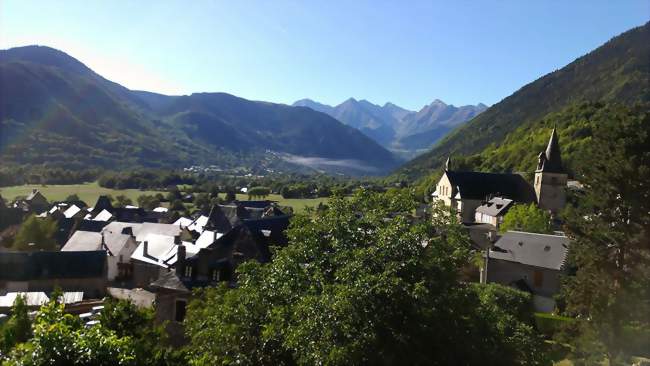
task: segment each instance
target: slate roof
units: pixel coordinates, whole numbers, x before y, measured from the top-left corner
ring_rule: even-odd
[[[278,201],[264,200],[238,200],[234,201],[234,203],[246,208],[266,208],[277,202]]]
[[[78,214],[80,211],[81,213],[81,208],[75,205],[72,205],[64,212],[63,213],[66,218],[71,218]]]
[[[124,228],[130,227],[137,240],[135,241],[141,241],[150,234],[155,234],[174,237],[172,236],[180,235],[182,230],[179,226],[172,224],[148,223],[150,222],[141,223],[137,223],[114,221],[105,226],[103,230],[104,232],[117,233],[122,233]]]
[[[92,220],[97,221],[109,221],[113,216],[110,212],[105,209],[103,209],[96,215],[92,218]]]
[[[491,258],[520,263],[533,266],[557,270],[561,270],[564,264],[568,251],[570,241],[566,236],[552,235],[512,231],[508,231],[502,236],[497,241],[489,254]]]
[[[189,288],[177,277],[174,270],[170,270],[161,273],[158,279],[149,285],[153,288],[158,288],[176,291],[183,292],[190,292]]]
[[[513,200],[501,197],[494,197],[487,202],[483,204],[476,209],[476,212],[482,213],[493,217],[505,215],[506,211],[513,205]]]
[[[73,278],[91,278],[104,277],[104,271],[106,263],[106,252],[102,250],[101,251],[55,252],[46,251],[36,252],[0,252],[0,281],[22,281],[44,279]]]
[[[183,228],[187,227],[193,223],[193,220],[189,218],[183,217],[178,218],[173,224],[179,226]]]
[[[538,164],[537,171],[545,172],[558,173],[563,173],[564,171],[562,163],[559,145],[559,140],[557,135],[555,127],[553,130],[546,149],[544,152],[540,153],[539,158]]]
[[[104,250],[101,243],[102,241],[102,234],[98,232],[93,232],[77,230],[74,233],[61,249],[61,251],[71,252],[82,251],[93,251]]]
[[[448,171],[444,173],[449,179],[453,187],[459,189],[461,198],[466,199],[484,200],[489,196],[497,195],[512,199],[517,202],[528,203],[535,202],[536,196],[533,187],[519,174],[500,173],[466,172]]]

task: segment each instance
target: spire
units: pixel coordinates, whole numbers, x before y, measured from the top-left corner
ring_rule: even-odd
[[[446,171],[450,171],[451,169],[451,158],[449,155],[445,163],[445,167],[444,170]]]
[[[563,173],[564,171],[562,167],[561,154],[560,155],[559,141],[555,126],[551,135],[546,149],[543,153],[544,156],[540,155],[538,170],[545,172]]]

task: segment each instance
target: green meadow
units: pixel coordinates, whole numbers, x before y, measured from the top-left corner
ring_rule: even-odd
[[[100,195],[110,195],[114,196],[123,195],[129,198],[135,203],[138,196],[145,194],[152,195],[160,192],[165,194],[165,192],[147,190],[129,189],[118,190],[100,187],[95,181],[91,183],[68,185],[25,185],[4,187],[0,187],[0,194],[5,199],[10,201],[19,196],[25,196],[31,193],[33,189],[37,189],[50,201],[59,201],[64,200],[70,195],[74,194],[78,195],[81,200],[92,206]],[[326,203],[328,198],[300,199],[286,199],[277,194],[272,194],[264,198],[275,201],[282,206],[291,206],[295,213],[303,212],[307,206],[316,207],[321,202]],[[250,198],[245,194],[237,194],[237,200],[247,200]]]

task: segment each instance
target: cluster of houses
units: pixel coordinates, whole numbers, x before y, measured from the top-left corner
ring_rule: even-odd
[[[237,265],[252,259],[263,263],[271,260],[271,247],[287,245],[286,231],[290,217],[273,201],[234,201],[230,203],[213,205],[209,212],[192,217],[180,217],[170,222],[170,213],[164,207],[148,210],[133,206],[115,208],[107,197],[100,196],[93,207],[86,207],[83,202],[61,202],[50,205],[40,192],[35,191],[26,198],[14,203],[12,207],[0,207],[0,213],[38,213],[38,217],[57,221],[56,239],[60,245],[59,251],[13,252],[0,250],[0,307],[8,308],[19,294],[25,296],[28,306],[35,308],[43,304],[57,287],[65,291],[62,299],[71,312],[86,315],[92,323],[92,316],[105,295],[132,301],[141,306],[155,306],[157,321],[166,321],[174,339],[183,339],[181,326],[193,289],[224,283],[235,286]],[[476,248],[484,252],[485,261],[480,273],[480,282],[495,282],[516,287],[533,294],[535,306],[539,311],[551,311],[556,307],[552,297],[559,289],[560,275],[564,272],[569,240],[560,231],[553,235],[511,231],[499,234],[499,228],[506,214],[515,204],[534,204],[556,216],[566,203],[567,175],[562,166],[558,137],[554,129],[546,150],[540,153],[533,185],[529,184],[521,175],[455,171],[449,159],[432,197],[434,202],[440,202],[454,210],[467,229]]]
[[[221,281],[234,286],[236,268],[240,263],[252,259],[267,263],[271,258],[270,246],[285,246],[287,241],[284,232],[289,224],[290,215],[286,214],[272,201],[235,201],[228,204],[212,206],[209,213],[191,217],[181,217],[169,224],[170,216],[165,208],[161,207],[148,211],[135,206],[113,207],[108,197],[100,196],[93,207],[87,207],[81,202],[61,202],[50,205],[40,192],[35,191],[26,198],[14,204],[16,209],[40,213],[36,216],[57,221],[57,239],[61,246],[59,251],[16,252],[0,251],[0,293],[7,297],[6,304],[19,295],[24,295],[28,306],[38,308],[57,287],[76,296],[64,297],[71,308],[76,308],[81,315],[87,313],[88,307],[81,306],[85,301],[97,306],[96,301],[107,295],[131,300],[143,306],[155,305],[157,320],[171,320],[170,332],[184,319],[186,303],[192,295],[192,288],[217,285]]]
[[[516,204],[536,204],[540,209],[550,212],[552,217],[556,217],[566,204],[567,174],[563,167],[557,133],[553,128],[546,150],[539,153],[537,166],[532,186],[521,174],[511,173],[491,173],[468,171],[454,171],[450,158],[447,160],[443,174],[437,185],[432,197],[433,202],[441,203],[454,210],[467,229],[474,245],[484,252],[484,264],[480,274],[480,282],[494,282],[516,287],[532,294],[536,309],[540,311],[552,311],[555,307],[553,296],[559,291],[560,277],[565,271],[565,261],[569,246],[569,239],[560,231],[552,235],[513,231],[499,233],[499,229],[507,212]]]

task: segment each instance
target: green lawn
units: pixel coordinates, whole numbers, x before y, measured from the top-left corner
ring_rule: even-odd
[[[12,200],[18,196],[25,196],[32,192],[33,189],[37,189],[50,201],[59,201],[64,199],[73,194],[77,194],[81,200],[92,206],[96,201],[98,196],[110,194],[114,197],[120,195],[124,195],[128,197],[135,203],[138,196],[145,194],[151,195],[159,192],[157,191],[143,191],[135,189],[116,190],[101,187],[95,182],[91,183],[71,185],[27,185],[4,187],[0,187],[0,195],[7,200]],[[309,206],[316,207],[321,202],[326,203],[328,198],[302,199],[284,199],[281,195],[272,194],[266,197],[266,199],[277,201],[282,206],[292,206],[296,214],[304,211],[305,207]],[[237,200],[248,200],[248,196],[244,194],[237,194]]]
[[[120,195],[124,195],[128,197],[135,203],[138,196],[145,194],[155,194],[159,192],[155,191],[143,191],[135,189],[129,189],[121,190],[109,189],[101,187],[95,182],[91,183],[70,185],[27,185],[4,187],[0,187],[0,195],[7,200],[12,200],[18,196],[25,196],[31,193],[33,189],[38,189],[50,202],[63,200],[73,194],[77,194],[81,200],[92,206],[100,195],[111,195],[114,197]]]

